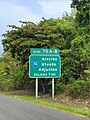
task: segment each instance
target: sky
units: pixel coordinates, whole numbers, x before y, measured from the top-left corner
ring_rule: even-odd
[[[52,18],[61,18],[62,16],[65,12],[70,13],[71,13],[71,7],[70,9],[71,0],[0,0],[0,56],[3,52],[3,49],[2,42],[1,42],[3,38],[2,35],[3,34],[9,29],[7,26],[8,25],[15,25],[20,26],[19,20],[20,21],[25,21],[36,22],[34,23],[41,21],[43,17],[47,19]]]

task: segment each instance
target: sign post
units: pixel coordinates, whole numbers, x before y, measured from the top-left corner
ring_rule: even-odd
[[[54,78],[56,78],[60,77],[61,73],[61,66],[60,61],[59,50],[57,49],[51,49],[35,48],[31,48],[30,54],[31,52],[31,54],[29,58],[29,77],[32,78],[36,78],[36,98],[38,98],[38,78],[52,78],[52,97],[54,100]]]
[[[52,78],[52,99],[54,99],[54,78]]]
[[[38,78],[36,78],[36,98],[38,98]]]

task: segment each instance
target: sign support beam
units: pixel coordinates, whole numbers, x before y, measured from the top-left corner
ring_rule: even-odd
[[[36,98],[38,98],[38,78],[36,78]]]
[[[54,78],[52,78],[52,99],[54,99]]]

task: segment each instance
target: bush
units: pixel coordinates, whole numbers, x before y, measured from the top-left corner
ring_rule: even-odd
[[[72,83],[67,85],[67,87],[68,95],[69,95],[74,98],[89,98],[90,96],[89,97],[90,91],[90,80],[88,79],[86,80],[79,80],[75,81]]]

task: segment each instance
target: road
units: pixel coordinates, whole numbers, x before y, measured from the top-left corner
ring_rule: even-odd
[[[45,107],[38,105],[26,102],[20,101],[22,100],[17,100],[13,98],[7,97],[9,96],[4,96],[0,95],[0,120],[90,120],[89,118],[82,117],[68,113],[62,111],[56,110],[50,109],[52,108]]]

